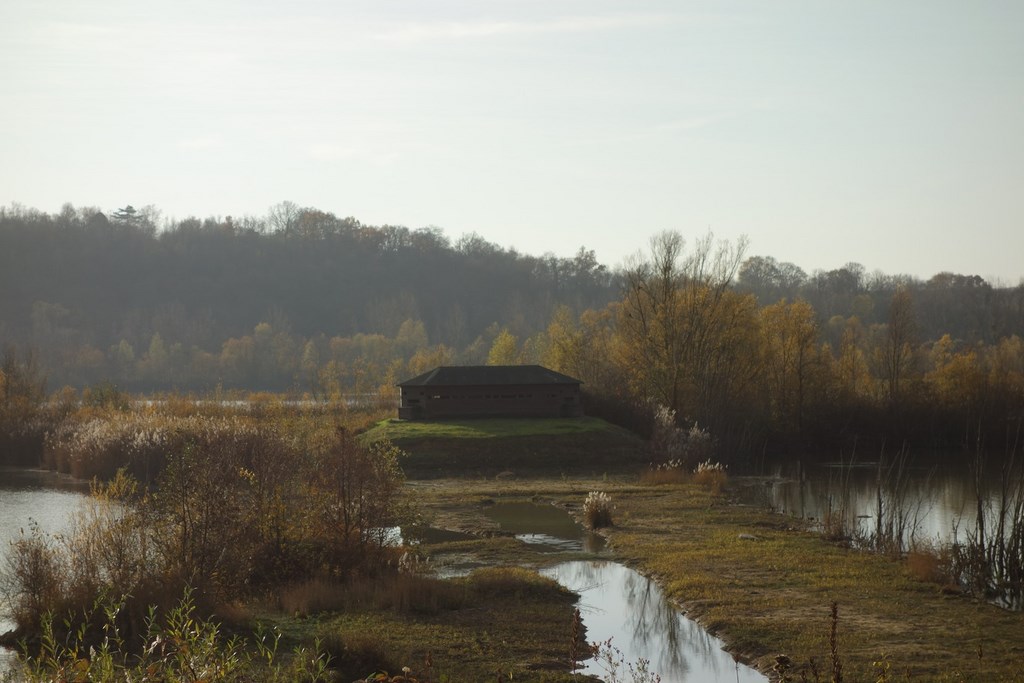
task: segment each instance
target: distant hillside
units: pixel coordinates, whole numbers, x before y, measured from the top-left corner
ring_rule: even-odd
[[[479,339],[488,346],[501,326],[522,339],[545,328],[558,305],[576,311],[602,307],[620,295],[615,277],[584,247],[572,258],[523,255],[468,234],[453,242],[439,230],[363,225],[358,220],[283,204],[264,219],[184,219],[157,230],[150,214],[127,207],[109,216],[96,210],[67,208],[57,216],[28,210],[0,210],[0,341],[38,349],[55,383],[83,385],[109,379],[128,389],[211,388],[216,385],[279,390],[306,384],[300,365],[308,342],[311,355],[327,356],[331,339],[376,334],[393,340],[405,328],[415,334],[401,351],[409,355],[422,346],[442,345],[461,352]]]

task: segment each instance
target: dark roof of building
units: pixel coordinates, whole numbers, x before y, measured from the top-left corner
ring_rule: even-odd
[[[440,366],[428,372],[398,384],[401,387],[424,386],[469,386],[492,385],[546,385],[557,384],[566,385],[571,384],[580,385],[582,381],[537,365],[515,365],[513,366]]]

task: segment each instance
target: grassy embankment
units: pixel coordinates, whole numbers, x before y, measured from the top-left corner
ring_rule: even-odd
[[[387,433],[411,453],[407,462],[411,471],[475,474],[511,470],[517,477],[500,480],[467,477],[407,484],[434,526],[487,533],[488,523],[482,514],[482,503],[499,498],[548,500],[577,510],[589,490],[602,489],[615,500],[615,525],[607,534],[618,558],[656,578],[687,613],[726,640],[735,655],[768,671],[778,653],[787,653],[799,667],[814,659],[825,680],[831,675],[829,637],[831,603],[838,603],[838,651],[846,681],[875,681],[886,666],[891,680],[1024,680],[1024,616],[962,595],[950,586],[919,578],[905,561],[858,551],[825,540],[795,520],[736,503],[692,483],[653,485],[640,483],[642,451],[623,434],[620,442],[595,424],[573,428],[552,423],[549,437],[527,434],[532,427],[487,422],[447,424],[383,423],[374,431]],[[439,563],[475,555],[496,562],[535,562],[500,538],[428,544],[421,549]],[[519,441],[536,449],[500,466]],[[568,435],[565,441],[585,440],[592,456],[560,442],[559,433]],[[602,467],[628,451],[633,455],[617,467]],[[445,449],[461,440],[450,454]]]
[[[646,448],[635,436],[600,419],[585,418],[479,419],[440,421],[422,421],[382,420],[361,437],[367,441],[386,438],[410,455],[401,464],[408,478],[521,476],[525,475],[558,476],[584,473],[595,478],[607,474],[634,472],[647,463]]]

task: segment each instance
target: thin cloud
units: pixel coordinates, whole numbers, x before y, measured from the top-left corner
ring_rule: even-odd
[[[176,143],[180,149],[197,151],[221,148],[225,145],[220,135],[215,134],[181,139]]]
[[[698,129],[714,125],[726,119],[731,118],[732,114],[723,114],[719,115],[698,117],[693,117],[672,121],[660,124],[654,127],[654,132],[659,133]]]
[[[587,136],[572,140],[565,140],[564,143],[571,146],[584,146],[632,143],[656,139],[662,139],[675,133],[694,130],[702,129],[714,126],[735,117],[735,113],[723,113],[725,114],[689,117],[638,128],[627,133],[615,135],[597,136]]]
[[[674,21],[674,16],[656,14],[631,15],[576,17],[533,22],[513,21],[429,22],[412,23],[376,34],[375,39],[382,41],[400,43],[411,43],[440,40],[488,38],[507,36],[584,33],[614,30],[625,28],[656,25]]]
[[[399,153],[392,151],[380,152],[356,148],[342,145],[324,144],[315,144],[307,147],[307,154],[312,159],[325,162],[358,161],[380,167],[389,166],[399,159]]]
[[[108,47],[131,34],[126,30],[115,26],[92,23],[58,21],[46,24],[36,32],[37,38],[43,43],[62,46],[80,46],[84,44],[91,48]]]

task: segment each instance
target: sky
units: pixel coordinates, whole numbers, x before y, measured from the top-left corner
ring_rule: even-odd
[[[709,233],[722,240],[749,239],[748,255],[771,256],[811,271],[857,262],[868,270],[927,278],[941,271],[980,275],[992,282],[1015,286],[1024,273],[1024,2],[978,0],[797,0],[438,0],[174,0],[3,0],[0,9],[0,206],[15,203],[55,214],[65,202],[107,210],[154,205],[166,219],[261,215],[283,200],[376,224],[442,228],[452,240],[470,232],[524,253],[571,256],[583,245],[612,267],[647,247],[651,235],[674,229],[693,241]]]

